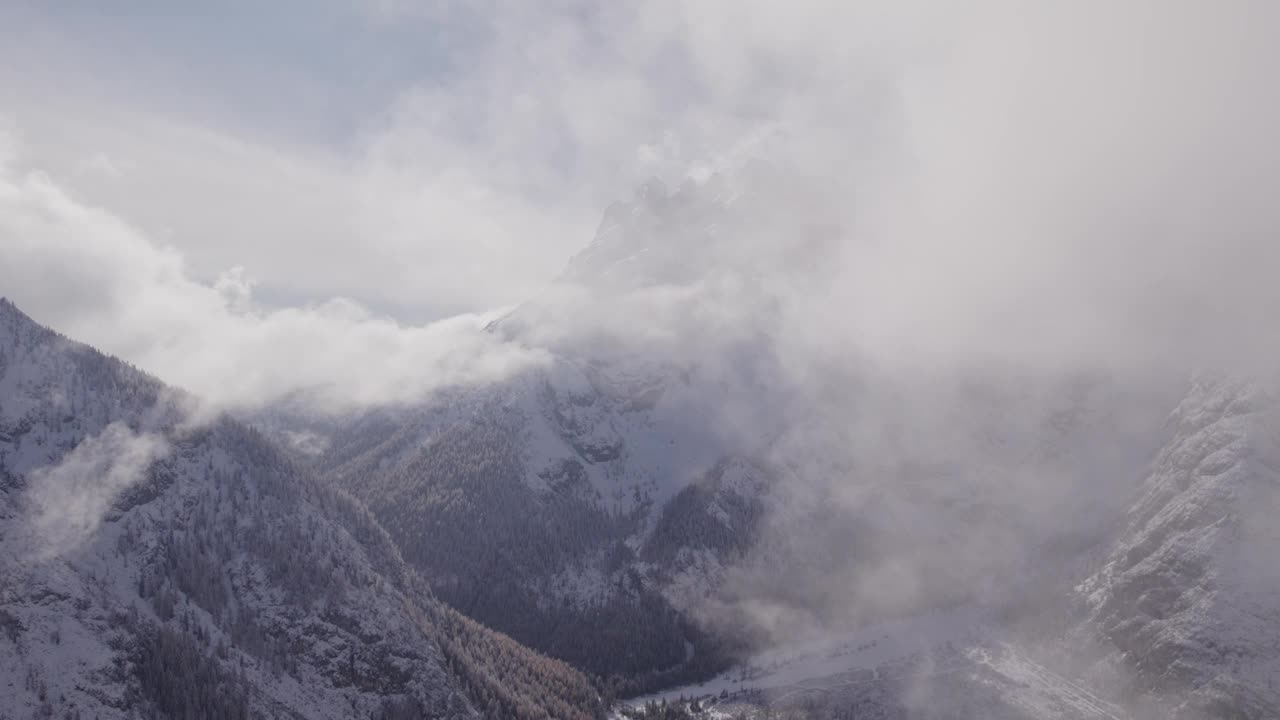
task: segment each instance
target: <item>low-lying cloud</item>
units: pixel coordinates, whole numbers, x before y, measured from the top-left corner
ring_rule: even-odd
[[[485,316],[463,315],[415,327],[370,312],[353,301],[340,298],[298,307],[260,309],[253,301],[253,284],[242,269],[233,268],[208,285],[191,278],[178,251],[160,246],[110,212],[80,203],[49,177],[37,172],[18,175],[0,165],[0,286],[18,305],[65,334],[122,357],[220,406],[259,407],[288,396],[300,396],[320,409],[342,409],[382,403],[412,402],[446,386],[490,381],[543,360],[540,351],[499,340],[483,330]]]
[[[39,546],[35,552],[42,557],[55,557],[73,549],[93,534],[120,493],[141,480],[153,463],[169,453],[169,444],[161,435],[149,432],[135,432],[125,424],[117,422],[109,425],[96,435],[86,438],[54,465],[40,468],[30,474],[26,498],[32,507],[31,523]]]

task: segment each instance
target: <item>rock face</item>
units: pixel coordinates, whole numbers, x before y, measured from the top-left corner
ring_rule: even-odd
[[[1280,537],[1275,513],[1280,507],[1280,425],[1274,396],[1251,384],[1206,380],[1198,382],[1170,419],[1171,440],[1158,455],[1125,527],[1099,570],[1080,585],[1089,611],[1084,632],[1096,633],[1119,655],[1110,659],[1133,673],[1131,692],[1165,698],[1177,717],[1275,717],[1280,711],[1280,565],[1273,554]]]
[[[595,689],[575,672],[459,617],[437,601],[371,514],[351,497],[315,480],[257,431],[226,417],[201,418],[193,400],[125,364],[38,326],[6,301],[0,301],[0,624],[0,707],[13,717],[555,717],[591,717],[600,711]],[[495,687],[495,665],[512,678]]]

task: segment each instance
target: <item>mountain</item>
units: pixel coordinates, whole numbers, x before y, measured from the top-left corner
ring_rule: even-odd
[[[532,646],[597,674],[634,676],[683,667],[695,646],[709,651],[709,641],[679,615],[674,579],[692,564],[726,562],[744,551],[770,468],[732,452],[692,426],[697,420],[680,397],[689,390],[685,380],[611,384],[603,373],[589,379],[571,360],[475,392],[439,408],[370,414],[337,431],[316,464],[330,482],[366,502],[411,562],[451,606]]]
[[[750,263],[726,267],[714,261],[738,231],[756,233],[764,226],[738,209],[749,204],[747,190],[711,181],[669,194],[660,183],[645,184],[632,201],[611,206],[593,243],[568,264],[562,283],[491,324],[491,333],[546,349],[552,360],[492,386],[448,391],[421,405],[386,408],[303,427],[275,420],[259,423],[280,435],[305,430],[323,441],[313,465],[326,480],[363,501],[441,598],[465,614],[587,671],[619,680],[622,693],[708,672],[723,666],[731,650],[693,619],[694,610],[711,591],[721,570],[745,554],[761,516],[762,500],[779,471],[765,454],[786,420],[764,412],[780,386],[769,330],[772,294],[749,280],[759,269]],[[713,307],[751,308],[751,317],[675,319]],[[729,422],[733,414],[752,422]]]
[[[371,514],[358,501],[318,480],[257,430],[225,416],[205,416],[194,399],[125,364],[37,325],[6,301],[0,300],[0,627],[0,705],[8,717],[304,718],[393,717],[592,718],[604,712],[595,687],[583,675],[468,620],[440,603]]]
[[[1110,651],[1096,672],[1111,673],[1120,667],[1128,694],[1173,698],[1168,717],[1277,717],[1280,709],[1280,568],[1272,552],[1280,538],[1274,514],[1280,503],[1280,411],[1274,395],[1258,383],[1201,378],[1169,419],[1172,437],[1157,456],[1122,532],[1112,544],[1101,567],[1079,585],[1088,613],[1079,634],[1095,639]]]

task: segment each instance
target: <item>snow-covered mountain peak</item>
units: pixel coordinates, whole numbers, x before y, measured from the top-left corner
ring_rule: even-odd
[[[787,143],[755,139],[682,178],[674,188],[656,177],[640,184],[629,199],[617,201],[607,209],[592,241],[569,261],[559,281],[586,286],[606,295],[663,285],[689,285],[724,272],[754,277],[788,272],[797,264],[820,264],[820,256],[830,252],[849,198],[834,197],[837,190],[810,176],[783,148]]]

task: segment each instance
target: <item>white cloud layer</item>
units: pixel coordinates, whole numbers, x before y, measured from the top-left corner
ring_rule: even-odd
[[[113,214],[79,203],[47,176],[37,173],[18,175],[0,167],[0,282],[4,292],[42,321],[71,336],[128,359],[169,381],[222,405],[255,406],[301,391],[328,408],[415,400],[436,389],[455,384],[488,381],[542,360],[540,352],[501,342],[482,330],[481,316],[464,315],[413,327],[369,312],[355,302],[339,298],[301,307],[258,309],[252,303],[252,284],[239,267],[225,273],[211,286],[191,279],[177,250],[158,246]]]
[[[1271,199],[1280,183],[1280,150],[1270,136],[1280,120],[1276,5],[1246,0],[1043,5],[1012,2],[656,2],[637,5],[569,1],[535,4],[497,1],[355,4],[349,34],[376,38],[340,69],[322,61],[328,48],[283,43],[292,18],[264,16],[261,44],[244,50],[297,74],[310,62],[317,69],[288,83],[229,64],[229,76],[196,88],[120,82],[92,92],[83,69],[101,56],[53,19],[31,21],[46,31],[7,45],[21,71],[2,74],[19,140],[7,152],[1,229],[4,291],[39,318],[192,388],[238,401],[321,385],[365,403],[450,381],[491,378],[532,358],[476,332],[468,317],[418,328],[366,312],[342,296],[416,320],[514,303],[536,293],[587,239],[605,204],[648,174],[677,179],[764,126],[785,130],[790,161],[822,197],[779,196],[772,211],[801,224],[816,213],[834,217],[845,234],[821,284],[802,279],[779,288],[787,299],[786,348],[800,365],[818,355],[870,354],[888,362],[1159,366],[1269,364],[1280,344],[1266,328],[1280,304],[1273,268],[1280,267],[1280,213]],[[227,100],[203,115],[193,99],[223,85],[282,93],[308,109],[318,91],[350,125],[338,138],[279,137],[288,120]],[[384,93],[372,103],[326,73],[361,72]],[[396,65],[416,32],[431,46],[431,59]],[[227,121],[228,109],[245,111],[242,125]]]
[[[55,465],[39,469],[32,474],[27,498],[33,505],[32,525],[39,543],[37,553],[45,557],[60,555],[90,537],[120,493],[140,480],[154,461],[169,453],[169,444],[161,436],[151,433],[136,433],[122,423],[112,423],[96,436],[85,439]]]

